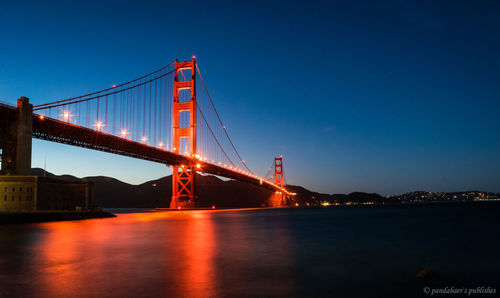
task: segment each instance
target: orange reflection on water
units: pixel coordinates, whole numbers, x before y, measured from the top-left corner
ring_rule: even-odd
[[[41,296],[70,296],[82,291],[86,285],[82,283],[82,272],[86,272],[89,268],[85,265],[87,244],[106,240],[107,236],[106,225],[96,225],[83,221],[77,221],[75,222],[60,222],[41,224],[42,228],[47,229],[48,233],[41,243],[35,250],[36,256],[35,263],[38,263],[39,275],[43,286],[40,288]],[[98,273],[98,269],[94,266],[93,271]]]
[[[202,292],[205,297],[215,296],[216,292],[214,265],[215,238],[212,217],[213,215],[208,213],[211,211],[192,211],[185,214],[189,217],[183,226],[182,233],[179,239],[179,248],[178,261],[183,262],[184,265],[179,273],[179,281],[182,286],[185,295],[194,297],[199,296]]]
[[[83,297],[94,294],[111,292],[113,296],[141,296],[144,292],[155,293],[160,296],[169,295],[196,296],[215,295],[214,272],[214,260],[215,240],[211,211],[191,211],[189,212],[161,212],[122,214],[115,218],[41,224],[44,236],[34,249],[36,253],[34,265],[38,270],[39,296],[44,297]]]
[[[171,296],[195,297],[218,296],[236,296],[241,292],[285,296],[292,295],[294,287],[290,269],[294,258],[290,251],[289,228],[285,221],[273,219],[271,230],[265,213],[251,216],[244,211],[224,211],[199,210],[195,211],[167,211],[121,214],[114,218],[40,224],[35,226],[40,230],[39,239],[33,246],[33,259],[26,258],[37,273],[30,279],[30,287],[37,290],[38,297],[81,297],[109,295],[114,297]]]
[[[51,226],[55,232],[49,234],[49,238],[44,241],[44,245],[38,251],[42,262],[48,263],[41,274],[45,284],[47,292],[56,292],[61,295],[69,294],[73,288],[77,287],[79,282],[79,274],[76,260],[78,252],[76,245],[71,239],[74,232],[70,227],[74,225],[69,222],[61,222]]]

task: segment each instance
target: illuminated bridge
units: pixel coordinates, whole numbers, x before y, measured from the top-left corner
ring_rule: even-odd
[[[0,104],[0,137],[2,153],[1,175],[29,175],[31,170],[31,142],[33,138],[62,143],[161,163],[171,166],[173,170],[171,208],[191,208],[196,206],[196,172],[208,173],[254,184],[274,191],[279,194],[286,195],[290,193],[284,188],[284,178],[282,158],[275,158],[271,168],[275,172],[261,177],[252,172],[239,153],[217,111],[194,58],[190,61],[173,62],[153,72],[126,83],[114,85],[110,88],[80,96],[51,102],[35,106],[31,105],[28,98],[22,97],[18,99],[17,108]]]

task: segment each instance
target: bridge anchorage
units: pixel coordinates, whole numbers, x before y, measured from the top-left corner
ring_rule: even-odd
[[[32,106],[26,97],[19,98],[17,107],[0,104],[0,147],[2,154],[2,164],[0,175],[30,175],[31,165],[31,148],[32,138],[36,138],[160,163],[172,167],[172,194],[169,206],[173,209],[198,208],[196,173],[211,174],[249,183],[271,190],[283,200],[290,194],[285,188],[286,181],[283,170],[283,160],[281,156],[274,160],[274,180],[267,175],[260,177],[250,170],[234,145],[216,109],[196,62],[194,58],[189,61],[175,61],[151,73],[131,81],[99,91],[76,97]]]

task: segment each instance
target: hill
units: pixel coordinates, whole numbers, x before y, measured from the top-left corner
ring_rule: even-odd
[[[137,185],[132,185],[110,177],[99,176],[82,178],[82,180],[94,182],[95,204],[104,208],[136,208],[169,207],[170,198],[172,193],[172,175]],[[223,180],[215,176],[197,174],[199,207],[210,207],[214,205],[220,208],[242,208],[274,206],[281,206],[281,201],[276,199],[274,192],[246,183],[233,180]],[[400,199],[392,197],[385,198],[375,193],[354,192],[349,194],[324,194],[308,190],[302,186],[286,185],[287,190],[297,194],[285,204],[292,206],[312,206],[327,205],[376,204],[399,203]],[[70,175],[57,176],[47,171],[46,176],[58,178],[70,181],[80,180],[81,179]],[[31,173],[41,176],[44,174],[42,169],[34,168]]]
[[[137,185],[132,185],[113,178],[101,176],[89,177],[82,178],[81,180],[94,182],[95,200],[96,205],[105,208],[136,208],[169,207],[170,198],[172,194],[172,175],[155,180],[153,180]],[[209,207],[213,205],[223,208],[263,207],[272,205],[271,198],[274,192],[250,184],[232,180],[225,181],[214,176],[197,174],[199,203],[201,207]],[[80,180],[79,178],[69,175],[64,175],[58,176],[48,172],[47,171],[46,176],[71,181]],[[43,176],[43,170],[38,168],[32,169],[32,174]]]
[[[138,185],[132,185],[110,177],[100,176],[80,178],[69,175],[58,176],[48,172],[45,175],[69,181],[83,180],[93,182],[95,191],[95,202],[98,206],[106,208],[138,208],[169,207],[171,192],[172,176],[167,176]],[[286,202],[287,205],[298,206],[381,204],[397,204],[403,202],[458,201],[485,200],[500,200],[500,194],[477,191],[451,192],[433,192],[417,191],[398,195],[383,197],[376,193],[354,192],[347,194],[327,194],[311,191],[301,186],[287,184],[286,189],[296,194],[292,199]],[[233,180],[223,180],[215,176],[198,174],[198,201],[201,207],[210,207],[214,205],[220,208],[235,208],[277,206],[282,203],[273,196],[275,192],[246,183]],[[41,176],[45,173],[41,168],[32,169],[32,174]]]

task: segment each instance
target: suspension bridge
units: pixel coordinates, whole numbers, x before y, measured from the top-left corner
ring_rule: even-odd
[[[197,199],[196,186],[196,172],[216,175],[249,183],[271,190],[282,196],[291,195],[286,189],[282,156],[275,158],[267,174],[263,176],[259,176],[252,172],[232,141],[204,81],[194,56],[190,61],[175,61],[155,71],[123,84],[115,85],[107,89],[79,96],[33,106],[25,96],[18,99],[17,106],[0,105],[0,135],[2,154],[2,165],[0,175],[29,175],[31,171],[31,143],[34,138],[76,146],[165,164],[171,167],[173,172],[170,208],[195,208]]]

